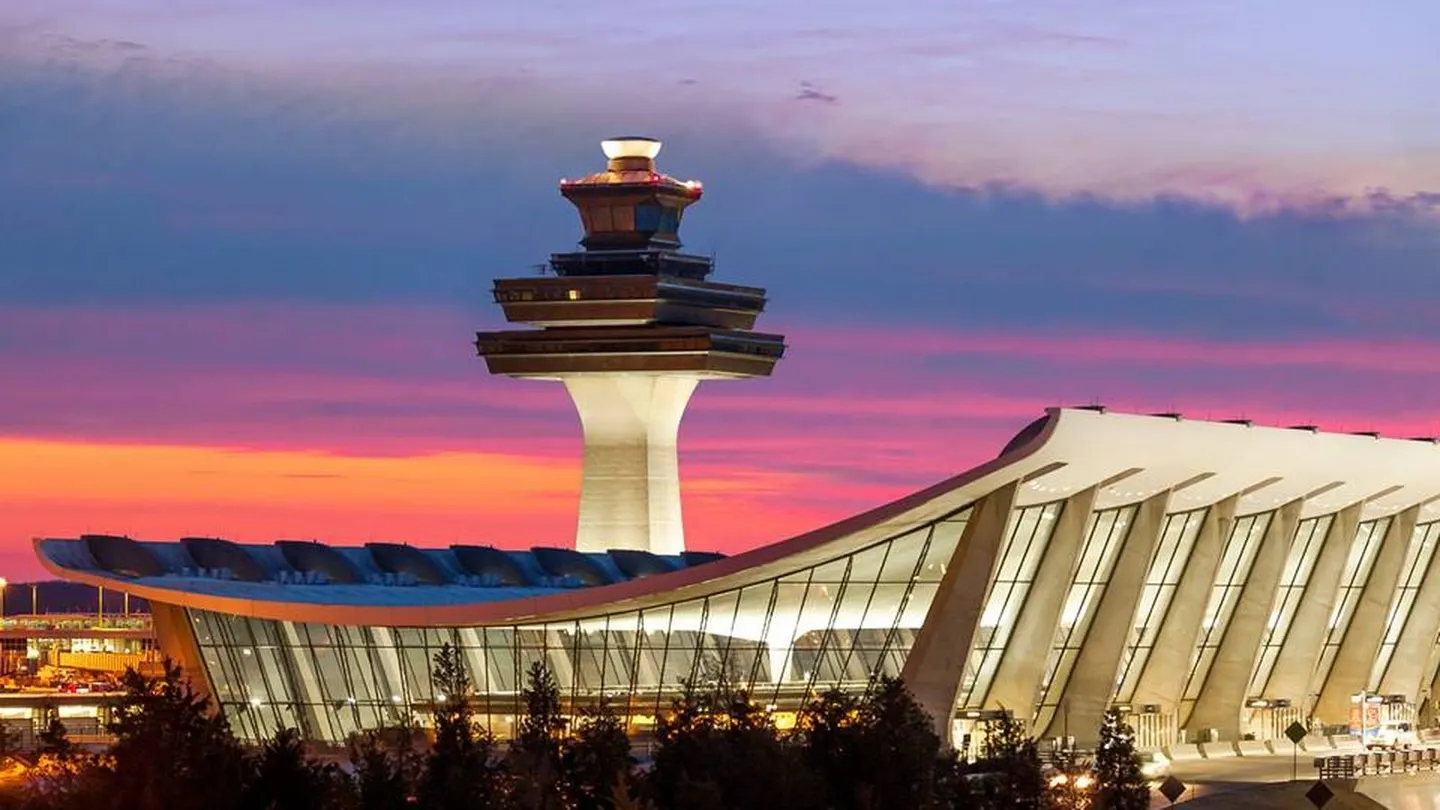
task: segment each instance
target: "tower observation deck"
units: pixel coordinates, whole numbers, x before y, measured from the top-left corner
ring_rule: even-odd
[[[664,555],[684,551],[677,453],[678,427],[686,406],[699,381],[768,376],[785,349],[783,336],[751,331],[766,302],[765,289],[711,282],[712,259],[682,252],[678,232],[684,210],[701,198],[701,184],[659,174],[654,164],[662,142],[644,137],[621,137],[602,142],[608,164],[604,171],[560,184],[560,193],[579,209],[585,235],[579,252],[551,254],[546,276],[496,279],[493,294],[509,323],[540,327],[478,333],[475,346],[492,374],[563,381],[576,407],[584,431],[583,475],[577,534],[578,550],[639,549]]]

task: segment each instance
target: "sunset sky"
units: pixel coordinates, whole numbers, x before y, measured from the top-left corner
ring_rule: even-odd
[[[520,275],[579,238],[579,220],[554,186],[603,165],[597,141],[622,132],[663,137],[662,171],[705,181],[706,199],[686,216],[687,249],[717,256],[717,280],[769,287],[764,328],[786,333],[791,347],[773,379],[702,385],[680,432],[689,545],[733,552],[822,525],[983,461],[1047,405],[1103,402],[1114,408],[1420,436],[1440,433],[1440,10],[1424,0],[1347,4],[1206,0],[1081,2],[640,0],[628,3],[329,0],[10,0],[0,4],[0,576],[37,576],[29,538],[103,531],[156,539],[205,534],[258,542],[282,538],[562,545],[572,543],[581,451],[578,419],[559,385],[488,377],[472,349],[473,332],[501,322],[488,290],[493,276]]]

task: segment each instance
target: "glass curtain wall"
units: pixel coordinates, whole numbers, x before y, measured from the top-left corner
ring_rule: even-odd
[[[965,527],[968,509],[849,554],[768,580],[703,597],[650,608],[553,623],[497,627],[414,628],[325,625],[263,620],[191,610],[191,624],[218,701],[243,739],[262,739],[282,727],[298,727],[308,738],[340,743],[358,731],[392,725],[411,713],[423,719],[434,700],[429,669],[435,653],[447,642],[461,650],[477,694],[477,709],[497,735],[508,736],[525,675],[534,662],[544,662],[559,683],[573,710],[605,700],[640,725],[668,706],[685,681],[712,683],[723,680],[749,691],[753,699],[790,711],[828,687],[862,688],[873,675],[898,676]]]
[[[1335,604],[1328,622],[1325,641],[1312,681],[1311,693],[1318,692],[1328,678],[1334,661],[1369,577],[1381,545],[1392,522],[1390,516],[1364,523],[1359,526],[1345,563]]]
[[[1012,511],[985,602],[967,663],[957,704],[961,708],[978,708],[987,694],[1006,645],[1033,581],[1041,558],[1047,548],[1064,503],[1059,501]]]
[[[1334,522],[1333,514],[1300,521],[1283,570],[1275,602],[1266,629],[1247,692],[1247,696],[1260,697],[1264,695],[1270,677],[1308,583],[1316,561]]]
[[[1047,725],[1061,698],[1119,553],[1127,537],[1138,507],[1131,505],[1095,513],[1091,517],[1083,548],[1062,609],[1060,621],[1042,678],[1036,728],[1042,728]]]
[[[1187,717],[1205,681],[1249,574],[1259,546],[1273,516],[1271,512],[1236,518],[1225,546],[1202,620],[1200,637],[1183,693],[1182,704],[1182,718]]]
[[[1166,616],[1182,575],[1187,565],[1208,510],[1200,509],[1167,515],[1156,550],[1148,570],[1146,579],[1117,679],[1118,701],[1124,703],[1131,701]]]
[[[1373,668],[1367,688],[1370,692],[1378,690],[1393,657],[1401,634],[1408,620],[1418,594],[1420,586],[1430,566],[1440,534],[1440,522],[1417,525],[1409,543],[1403,563],[1400,581],[1391,603],[1380,650]]]

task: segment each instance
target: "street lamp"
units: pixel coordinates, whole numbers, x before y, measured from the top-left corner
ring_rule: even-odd
[[[1073,775],[1063,771],[1051,777],[1048,784],[1056,806],[1065,810],[1083,810],[1090,807],[1091,798],[1090,794],[1095,785],[1095,779],[1088,773],[1083,772]]]

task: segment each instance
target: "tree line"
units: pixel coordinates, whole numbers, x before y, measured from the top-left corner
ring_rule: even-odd
[[[72,744],[60,720],[52,718],[31,761],[21,762],[8,735],[0,734],[0,755],[26,767],[0,789],[0,810],[624,810],[1055,810],[1076,807],[1129,810],[1149,807],[1149,789],[1120,715],[1108,716],[1094,763],[1048,773],[1021,722],[1005,719],[988,722],[980,756],[968,761],[943,745],[928,716],[898,679],[876,679],[862,695],[827,691],[799,712],[793,729],[784,730],[742,690],[726,683],[687,684],[668,712],[658,718],[648,757],[637,758],[621,717],[605,702],[567,718],[557,683],[542,663],[530,667],[513,738],[502,744],[482,729],[472,707],[475,693],[458,650],[446,644],[435,656],[432,679],[437,699],[429,732],[412,722],[355,736],[339,762],[314,759],[296,729],[285,729],[255,748],[239,742],[224,719],[170,661],[154,679],[129,670],[109,727],[114,742],[99,754]]]

